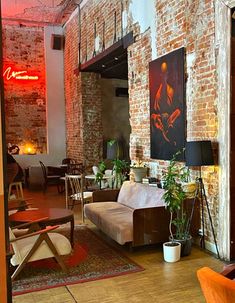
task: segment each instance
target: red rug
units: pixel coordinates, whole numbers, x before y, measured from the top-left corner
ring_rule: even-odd
[[[73,254],[64,258],[64,260],[70,270],[66,273],[61,270],[61,269],[53,259],[47,259],[28,263],[13,283],[12,288],[13,295],[17,295],[25,293],[61,286],[86,282],[94,280],[101,279],[142,271],[143,268],[106,243],[88,228],[84,226],[77,226],[74,233],[75,243]],[[69,235],[69,231],[67,228],[63,230],[64,235]]]

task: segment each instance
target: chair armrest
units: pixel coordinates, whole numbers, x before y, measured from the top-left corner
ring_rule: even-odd
[[[135,209],[133,213],[133,241],[132,246],[138,246],[142,245],[151,244],[167,241],[169,236],[169,231],[168,227],[169,225],[170,215],[163,205],[162,207],[155,207]]]
[[[29,233],[24,235],[11,240],[10,239],[10,243],[12,243],[22,239],[38,235],[44,234],[49,232],[59,227],[59,225],[55,226],[51,226],[47,227],[44,229],[31,233]]]
[[[26,223],[21,223],[23,224],[11,226],[11,229],[17,229],[24,228],[29,226],[33,226],[31,225],[36,224],[48,219],[48,217],[44,217],[40,218],[36,220],[31,221]]]
[[[30,200],[32,200],[32,198],[25,199],[25,198],[23,199],[12,199],[8,200],[8,210],[15,209],[23,210],[24,208],[26,209],[28,205],[31,205],[27,202]]]
[[[98,202],[113,201],[117,201],[118,195],[120,190],[118,189],[113,189],[109,190],[100,190],[94,191],[92,196],[93,198],[93,202]]]
[[[235,277],[235,264],[230,264],[225,266],[224,267],[224,268],[222,272],[219,274],[221,274],[226,277],[230,279],[234,279]]]
[[[26,210],[30,206],[33,204],[29,203],[23,203],[25,204],[21,204],[17,206],[18,205],[9,205],[8,203],[8,211],[12,210],[16,210],[21,211]]]

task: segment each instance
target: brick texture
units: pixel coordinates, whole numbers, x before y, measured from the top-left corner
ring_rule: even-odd
[[[46,153],[47,148],[46,129],[46,110],[45,87],[45,70],[44,51],[43,28],[10,26],[5,25],[3,28],[3,47],[4,69],[10,66],[17,71],[26,71],[30,74],[40,76],[37,81],[14,80],[12,77],[8,82],[4,76],[6,123],[6,143],[17,144],[20,148],[20,152],[23,153],[25,144],[32,144],[36,149],[36,153]]]
[[[215,155],[218,149],[216,145],[218,128],[217,121],[217,97],[216,56],[214,37],[215,29],[214,1],[210,0],[182,1],[169,0],[168,2],[161,0],[156,2],[155,7],[156,52],[158,57],[166,54],[181,47],[185,47],[186,99],[187,140],[201,140],[208,139],[213,141]],[[131,133],[130,142],[130,154],[132,161],[139,157],[150,165],[150,175],[160,177],[168,162],[150,159],[150,134],[149,111],[149,63],[152,59],[151,38],[151,29],[140,34],[140,25],[132,20],[129,13],[128,26],[128,31],[134,31],[135,42],[128,49],[128,72]],[[91,0],[81,9],[81,50],[80,55],[81,64],[95,56],[95,37],[99,35],[100,41],[98,53],[102,51],[102,45],[106,48],[114,43],[115,32],[117,40],[122,33],[120,23],[120,5],[121,1]],[[70,128],[79,128],[76,136],[80,137],[82,132],[86,133],[81,142],[84,154],[98,156],[98,148],[102,135],[98,132],[103,132],[98,123],[100,95],[97,77],[94,81],[95,85],[88,82],[95,76],[91,75],[79,75],[70,92],[77,92],[67,101],[67,111],[72,106],[79,109],[81,104],[93,106],[80,123],[71,123]],[[218,170],[214,167],[203,167],[202,171],[206,192],[216,228],[217,224],[218,202],[219,198],[218,189]],[[94,152],[89,149],[89,144],[85,143],[85,138],[89,142],[93,137]],[[88,88],[94,90],[93,93],[97,94],[97,99],[94,103],[88,99],[96,100],[91,92],[87,96]],[[91,126],[95,120],[97,124],[96,135]],[[68,143],[68,151],[71,152],[73,144],[71,139]],[[114,10],[116,10],[117,25],[115,30],[114,21]],[[191,175],[195,178],[198,174],[198,170],[192,170]],[[129,8],[129,1],[124,1],[125,10]],[[68,26],[70,32],[74,31],[72,22]],[[105,37],[103,42],[103,26],[105,22]],[[69,48],[73,45],[74,41],[70,41],[70,46],[66,35]],[[206,235],[211,239],[209,228]],[[77,53],[77,45],[73,50]],[[80,145],[77,151],[78,155],[80,151]]]

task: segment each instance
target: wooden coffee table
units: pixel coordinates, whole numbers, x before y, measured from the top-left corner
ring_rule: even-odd
[[[72,247],[74,243],[74,216],[73,211],[69,210],[70,209],[56,208],[50,208],[46,209],[38,209],[30,210],[30,209],[23,211],[19,211],[9,216],[9,222],[13,225],[18,225],[18,224],[30,222],[42,218],[47,218],[41,222],[39,222],[39,225],[44,228],[46,226],[51,226],[63,224],[70,222],[71,229],[70,234],[70,240]]]

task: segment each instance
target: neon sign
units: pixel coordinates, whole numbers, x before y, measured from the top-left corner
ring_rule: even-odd
[[[13,67],[7,67],[3,73],[3,77],[8,81],[12,79],[21,80],[34,80],[34,81],[39,79],[40,78],[36,75],[30,75],[26,72],[28,71],[15,71],[11,68]]]

